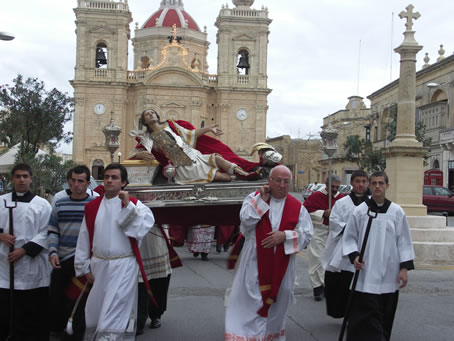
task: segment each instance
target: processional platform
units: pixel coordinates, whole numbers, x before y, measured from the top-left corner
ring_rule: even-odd
[[[242,204],[246,196],[257,190],[267,182],[267,180],[219,182],[181,185],[175,184],[154,184],[154,180],[159,172],[159,168],[157,163],[134,160],[123,163],[128,169],[130,183],[126,189],[130,195],[136,197],[152,209],[157,224],[196,225],[200,224],[215,225],[240,225],[239,215]]]
[[[138,185],[128,186],[128,191],[132,196],[136,197],[146,205],[151,208],[158,224],[168,224],[191,225],[201,224],[220,225],[240,225],[239,215],[242,204],[246,196],[257,190],[267,182],[264,179],[259,181],[234,181],[227,183],[214,183],[183,185]]]

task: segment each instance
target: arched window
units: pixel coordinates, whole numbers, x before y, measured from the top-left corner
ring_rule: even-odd
[[[433,167],[431,168],[436,169],[440,169],[439,162],[436,158],[433,162]]]
[[[446,100],[447,100],[447,95],[443,90],[439,89],[437,89],[432,96],[431,101],[432,103],[435,102]]]
[[[242,49],[238,52],[237,59],[237,68],[238,74],[243,75],[248,75],[249,73],[250,66],[249,61],[249,53],[246,49]]]
[[[94,161],[92,167],[92,176],[97,180],[102,180],[103,178],[104,166],[104,162],[101,160],[98,159]]]
[[[108,60],[108,54],[107,45],[104,43],[98,43],[96,47],[96,52],[95,67],[98,68],[107,68]]]

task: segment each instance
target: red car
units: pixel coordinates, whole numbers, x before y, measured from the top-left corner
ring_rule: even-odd
[[[443,212],[454,213],[454,195],[451,191],[446,188],[441,186],[429,185],[424,185],[423,190],[423,203],[427,208],[428,212]]]

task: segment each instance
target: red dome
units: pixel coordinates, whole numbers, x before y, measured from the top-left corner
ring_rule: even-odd
[[[186,27],[185,21],[187,21],[187,28],[200,32],[200,29],[195,21],[184,9],[176,7],[176,8],[167,8],[162,8],[152,15],[145,23],[142,28],[147,28],[159,26],[168,27],[172,27],[174,23],[178,27]]]

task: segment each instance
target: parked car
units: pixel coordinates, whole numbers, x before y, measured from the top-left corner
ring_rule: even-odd
[[[324,184],[316,184],[316,185],[312,187],[312,188],[308,194],[305,198],[306,199],[313,193],[321,190],[325,188],[327,186]]]
[[[430,185],[424,185],[423,190],[423,203],[427,208],[428,212],[443,212],[454,213],[454,196],[453,192],[442,186]]]
[[[304,189],[302,193],[303,194],[303,198],[306,199],[307,199],[307,197],[311,194],[313,189],[316,185],[317,184],[311,183],[307,185]]]
[[[350,185],[342,185],[340,186],[338,191],[345,196],[350,194],[352,190],[353,187]]]

